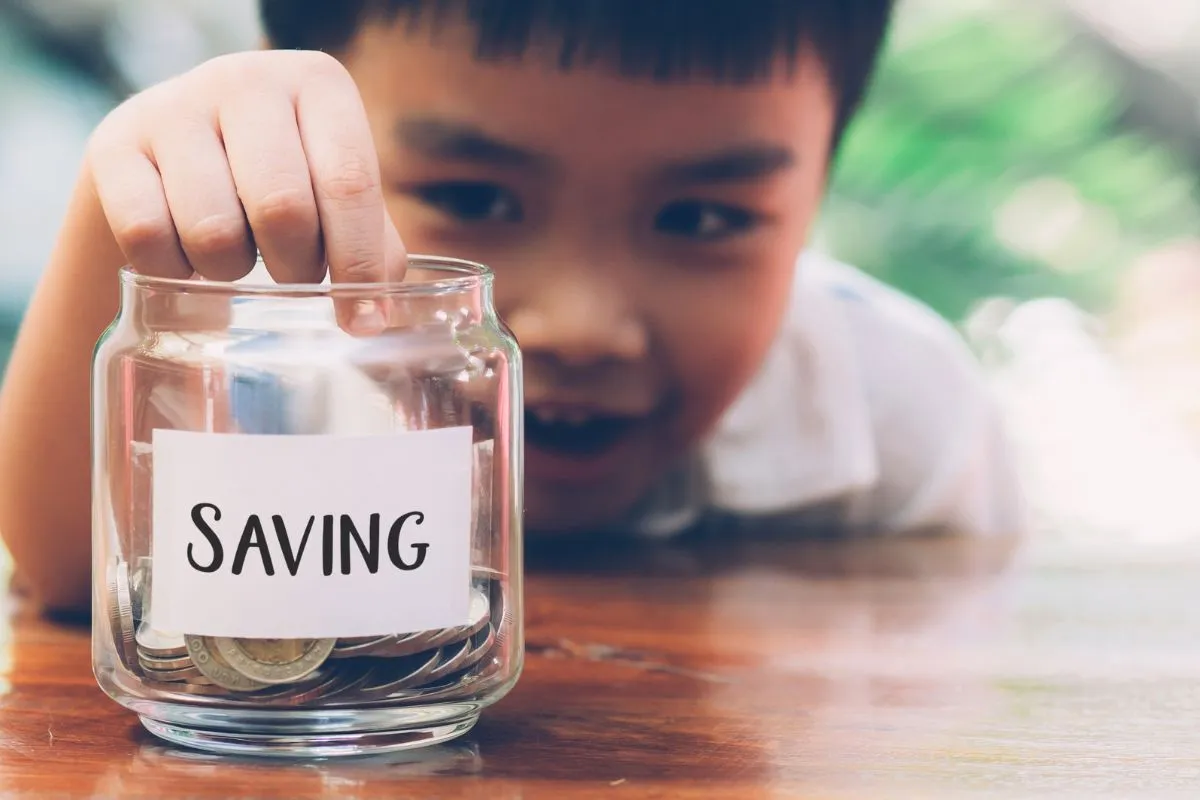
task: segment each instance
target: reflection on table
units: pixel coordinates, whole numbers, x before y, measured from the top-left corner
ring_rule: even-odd
[[[1013,541],[970,541],[950,536],[832,542],[785,535],[729,537],[717,530],[677,542],[649,545],[608,539],[534,545],[529,556],[527,662],[521,684],[463,741],[426,751],[357,760],[281,764],[233,760],[168,748],[145,734],[132,716],[103,697],[90,677],[87,627],[40,619],[13,597],[7,600],[0,716],[0,782],[7,796],[198,797],[683,797],[888,797],[1188,796],[1200,774],[1194,740],[1195,676],[1200,673],[1200,611],[1193,586],[1200,552],[1127,567],[1032,565]]]

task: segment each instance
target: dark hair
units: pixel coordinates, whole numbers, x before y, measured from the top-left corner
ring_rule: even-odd
[[[783,55],[791,64],[802,47],[811,46],[825,65],[838,102],[838,132],[844,128],[862,99],[887,27],[893,0],[260,0],[261,19],[268,37],[276,48],[336,51],[348,44],[365,21],[402,19],[412,27],[427,22],[435,26],[449,13],[457,12],[477,30],[477,56],[481,60],[522,56],[532,40],[548,35],[559,44],[558,66],[564,69],[606,58],[624,74],[666,81],[698,76],[722,82],[748,82],[768,76]]]

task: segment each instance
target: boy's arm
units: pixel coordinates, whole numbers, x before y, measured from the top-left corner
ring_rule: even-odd
[[[280,51],[226,55],[133,97],[108,115],[91,138],[84,168],[56,248],[27,313],[0,397],[0,532],[8,544],[23,580],[50,608],[82,608],[88,604],[90,579],[90,360],[96,342],[117,311],[118,270],[125,262],[144,275],[233,281],[249,273],[259,252],[271,277],[282,282],[318,282],[327,274],[336,284],[401,279],[407,263],[402,241],[386,212],[377,158],[368,120],[353,79],[333,57],[320,53]],[[340,325],[356,335],[370,335],[386,327],[385,307],[346,300],[333,303]]]
[[[49,608],[82,609],[89,604],[91,507],[90,462],[90,364],[95,343],[116,313],[118,302],[117,274],[125,259],[110,230],[86,169],[76,186],[57,245],[27,311],[0,392],[0,533],[17,563],[20,577]]]

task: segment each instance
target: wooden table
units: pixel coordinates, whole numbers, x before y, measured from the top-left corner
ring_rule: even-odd
[[[0,668],[0,797],[452,797],[488,798],[649,797],[683,798],[1200,797],[1200,556],[1106,565],[1032,566],[1006,543],[929,538],[899,542],[799,543],[784,538],[730,543],[720,538],[668,546],[585,543],[531,555],[527,595],[528,659],[521,685],[464,740],[428,751],[362,760],[289,764],[238,761],[171,749],[144,733],[131,715],[103,697],[91,679],[86,628],[42,620],[10,598]]]

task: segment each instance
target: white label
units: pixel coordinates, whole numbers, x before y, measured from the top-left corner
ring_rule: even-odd
[[[464,625],[469,617],[472,459],[472,428],[457,427],[374,436],[216,434],[155,429],[153,437],[153,528],[151,622],[156,629],[175,633],[256,638],[301,638],[374,636]]]

